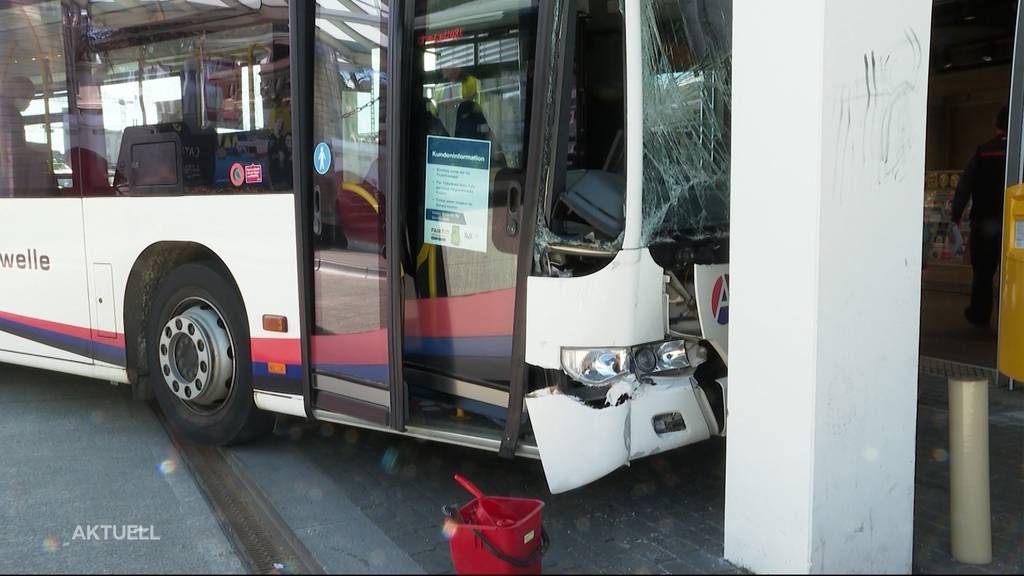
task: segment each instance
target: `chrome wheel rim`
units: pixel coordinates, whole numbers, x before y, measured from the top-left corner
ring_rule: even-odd
[[[180,401],[196,412],[209,413],[219,410],[231,395],[236,366],[232,335],[220,312],[211,304],[203,299],[191,298],[179,304],[161,331],[158,347],[159,369],[166,386]]]

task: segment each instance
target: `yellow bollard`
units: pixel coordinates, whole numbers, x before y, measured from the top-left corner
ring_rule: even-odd
[[[992,560],[990,495],[988,392],[989,382],[985,379],[950,378],[949,383],[950,487],[952,555],[956,561],[971,564],[989,564]]]

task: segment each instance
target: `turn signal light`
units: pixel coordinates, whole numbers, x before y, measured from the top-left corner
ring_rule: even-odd
[[[269,362],[267,366],[268,366],[268,373],[272,374],[283,375],[287,373],[287,368],[285,364],[273,362]]]
[[[273,315],[263,315],[262,322],[264,331],[286,333],[288,330],[288,325],[287,318],[283,316]]]

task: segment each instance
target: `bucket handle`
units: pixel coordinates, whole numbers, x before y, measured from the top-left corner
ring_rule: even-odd
[[[532,566],[539,558],[545,554],[550,546],[550,537],[543,527],[540,527],[541,544],[530,555],[525,558],[515,558],[507,555],[490,542],[479,529],[474,528],[473,531],[476,536],[490,553],[501,560],[513,566],[520,568],[526,568]]]

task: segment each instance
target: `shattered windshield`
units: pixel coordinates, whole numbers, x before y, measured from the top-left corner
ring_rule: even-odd
[[[692,240],[727,234],[729,211],[729,135],[731,88],[731,34],[732,0],[651,0],[641,3],[643,24],[644,140],[643,237],[645,244],[684,239]]]

